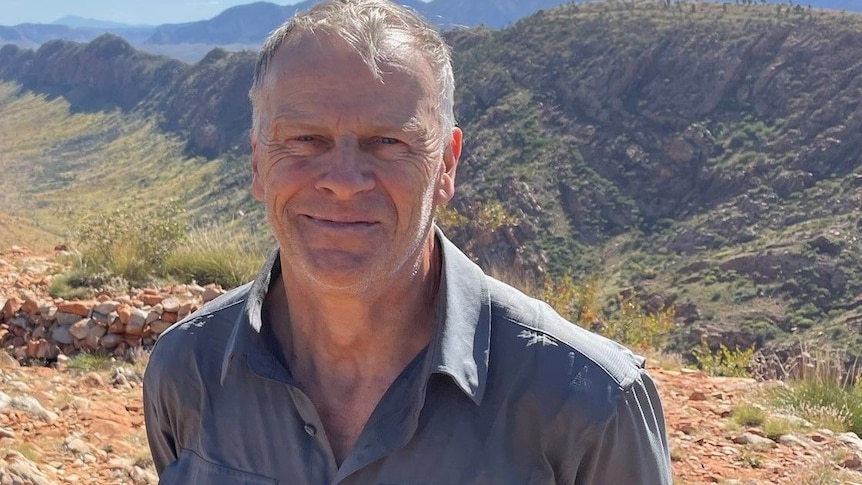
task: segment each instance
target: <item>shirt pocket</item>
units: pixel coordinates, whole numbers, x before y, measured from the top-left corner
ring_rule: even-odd
[[[276,480],[265,476],[234,469],[223,465],[216,464],[206,460],[193,451],[187,449],[182,451],[179,458],[164,470],[159,481],[159,485],[278,485]]]

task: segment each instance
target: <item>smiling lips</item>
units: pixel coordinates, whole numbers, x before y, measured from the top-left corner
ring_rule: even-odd
[[[306,220],[320,227],[331,229],[362,229],[376,226],[379,222],[363,219],[358,217],[344,216],[325,216],[309,215],[308,214],[301,216]]]

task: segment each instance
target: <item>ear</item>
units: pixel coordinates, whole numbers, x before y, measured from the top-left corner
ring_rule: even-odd
[[[260,151],[256,134],[254,129],[250,132],[251,158],[251,168],[252,172],[251,191],[254,198],[259,201],[264,201],[264,191],[263,180],[260,171],[260,158],[262,155]]]
[[[444,150],[443,157],[443,165],[436,195],[435,202],[439,205],[445,204],[454,196],[456,171],[462,148],[462,133],[460,128],[454,127],[452,132],[449,144]]]

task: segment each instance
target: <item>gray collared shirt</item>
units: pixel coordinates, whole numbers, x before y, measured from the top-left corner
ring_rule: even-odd
[[[149,444],[162,485],[481,484],[563,484],[658,485],[671,483],[665,423],[655,386],[643,368],[643,360],[619,345],[565,321],[546,305],[484,274],[438,231],[443,257],[443,277],[437,307],[437,330],[429,345],[409,364],[382,397],[349,455],[338,467],[316,409],[273,349],[270,330],[260,311],[271,281],[282,266],[275,251],[256,279],[219,298],[162,334],[152,354],[144,379],[144,407]]]

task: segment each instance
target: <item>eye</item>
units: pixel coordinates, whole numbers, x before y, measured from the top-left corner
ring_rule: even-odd
[[[396,138],[388,137],[376,137],[371,141],[384,145],[395,145],[401,143],[399,142],[401,141]]]

